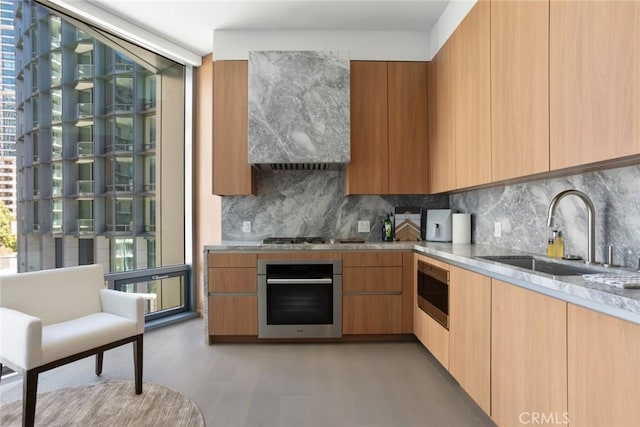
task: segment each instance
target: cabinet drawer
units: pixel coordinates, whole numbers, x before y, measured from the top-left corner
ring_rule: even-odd
[[[253,253],[249,254],[227,253],[208,253],[208,267],[256,267],[257,263],[257,254]]]
[[[343,269],[343,293],[356,292],[402,292],[402,267],[349,267]]]
[[[442,365],[445,369],[449,370],[449,331],[416,306],[414,313],[414,334],[420,341]]]
[[[345,295],[343,298],[343,334],[398,334],[402,332],[402,295]]]
[[[209,292],[246,292],[257,293],[257,270],[254,266],[253,268],[208,268],[208,280]]]
[[[258,322],[257,317],[258,305],[256,296],[226,296],[213,296],[209,297],[209,335],[258,335]]]
[[[368,267],[366,266],[374,267],[397,266],[402,266],[402,252],[380,252],[376,251],[374,252],[358,252],[350,253],[352,252],[343,253],[343,267]]]

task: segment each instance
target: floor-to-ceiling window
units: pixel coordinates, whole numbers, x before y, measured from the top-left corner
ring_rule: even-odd
[[[15,8],[16,48],[18,63],[20,127],[17,148],[19,158],[18,187],[27,189],[18,196],[18,271],[26,271],[94,263],[101,264],[106,273],[143,272],[150,269],[185,264],[185,196],[175,188],[184,188],[184,153],[185,71],[183,66],[105,33],[74,18],[46,8],[30,0],[18,0]],[[188,307],[188,283],[179,278],[158,279],[156,273],[152,279],[120,289],[148,293],[149,310],[156,314]]]

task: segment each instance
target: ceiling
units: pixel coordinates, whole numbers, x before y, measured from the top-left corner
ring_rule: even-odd
[[[376,1],[357,1],[349,0],[319,1],[315,0],[261,1],[228,0],[224,1],[202,0],[81,0],[69,2],[81,7],[81,3],[89,3],[196,53],[202,56],[213,51],[213,30],[354,30],[387,31],[429,31],[440,16],[450,0]]]

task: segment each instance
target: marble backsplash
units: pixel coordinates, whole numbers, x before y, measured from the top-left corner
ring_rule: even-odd
[[[552,230],[546,226],[549,203],[556,194],[567,189],[577,189],[587,194],[595,205],[596,239],[596,260],[601,262],[606,260],[608,245],[614,245],[614,264],[637,268],[640,255],[640,165],[631,166],[538,181],[459,193],[450,195],[450,207],[459,211],[472,214],[472,242],[528,251],[542,254],[546,253],[546,244]],[[564,234],[565,253],[587,257],[587,211],[582,200],[573,196],[567,196],[559,202],[553,221]],[[494,237],[494,222],[501,222],[502,237]]]
[[[222,239],[227,240],[261,240],[270,236],[319,236],[327,239],[355,237],[370,242],[381,241],[382,224],[385,214],[391,211],[397,206],[413,206],[425,208],[448,208],[449,196],[445,195],[427,196],[344,196],[343,171],[262,171],[257,178],[257,196],[227,196],[222,198]],[[370,233],[357,233],[357,220],[369,220],[371,228]],[[252,221],[252,233],[242,233],[242,221]]]

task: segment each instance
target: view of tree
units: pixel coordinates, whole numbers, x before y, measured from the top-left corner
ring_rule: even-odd
[[[11,214],[11,213],[7,207],[4,203],[0,203],[0,247],[3,247],[11,249],[16,252],[17,248],[17,241],[16,236],[13,232],[11,225],[14,219]]]

